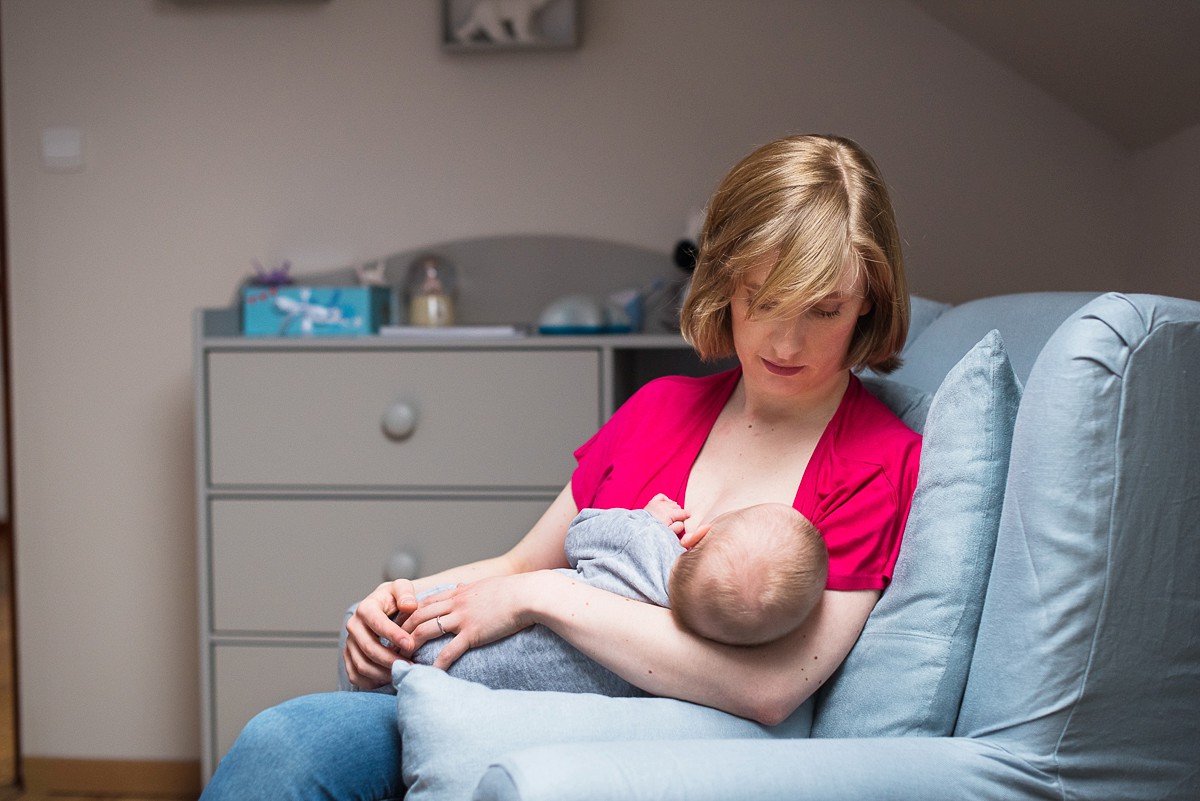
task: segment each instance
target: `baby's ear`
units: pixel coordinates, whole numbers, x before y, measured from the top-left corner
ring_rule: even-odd
[[[701,525],[691,532],[686,532],[680,539],[680,543],[685,549],[689,550],[696,546],[707,534],[711,528],[711,524],[706,523]]]

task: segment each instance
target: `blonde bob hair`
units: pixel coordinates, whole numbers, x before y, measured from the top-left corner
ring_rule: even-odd
[[[847,367],[889,372],[900,365],[899,351],[908,333],[909,305],[900,238],[888,192],[875,162],[856,142],[836,136],[806,135],[782,138],[759,148],[738,163],[719,185],[709,203],[691,289],[680,316],[683,335],[704,360],[719,359],[734,355],[730,304],[748,273],[768,259],[773,264],[765,281],[750,300],[749,314],[780,319],[802,313],[860,276],[870,310],[859,319],[847,356]]]

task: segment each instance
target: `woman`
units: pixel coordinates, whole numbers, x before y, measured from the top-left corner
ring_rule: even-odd
[[[907,331],[908,305],[899,237],[885,186],[871,159],[856,143],[837,137],[799,135],[756,149],[728,174],[710,202],[692,288],[681,317],[684,335],[703,359],[736,355],[740,367],[710,378],[663,378],[644,387],[575,455],[579,463],[570,483],[511,552],[419,580],[384,583],[360,603],[349,623],[344,662],[351,682],[365,690],[389,682],[391,663],[444,632],[455,634],[436,662],[444,668],[467,650],[536,624],[545,625],[584,653],[651,694],[685,699],[772,725],[784,720],[835,671],[851,648],[893,568],[916,480],[920,440],[862,388],[852,368],[894,369]],[[689,512],[688,531],[730,509],[768,502],[790,503],[819,528],[829,548],[829,579],[817,608],[798,629],[774,643],[732,648],[693,635],[676,626],[668,610],[612,595],[548,570],[565,566],[564,541],[569,522],[585,507],[642,507],[659,491],[679,500]],[[255,797],[402,798],[393,698],[369,693],[337,693],[300,698],[267,711],[251,722],[222,762],[204,797]],[[459,587],[416,603],[417,592],[442,583]]]

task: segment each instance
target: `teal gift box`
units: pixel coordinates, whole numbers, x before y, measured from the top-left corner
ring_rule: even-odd
[[[288,285],[279,287],[247,286],[242,291],[242,332],[248,336],[343,336],[375,333],[389,321],[390,291],[384,287],[325,287]]]

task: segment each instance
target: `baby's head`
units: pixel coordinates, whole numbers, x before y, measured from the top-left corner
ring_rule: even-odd
[[[825,586],[829,562],[823,538],[813,525],[792,507],[774,503],[757,505],[726,513],[714,519],[703,539],[679,557],[670,575],[669,590],[671,609],[680,625],[700,636],[731,645],[755,645],[775,640],[799,626],[814,608]]]

